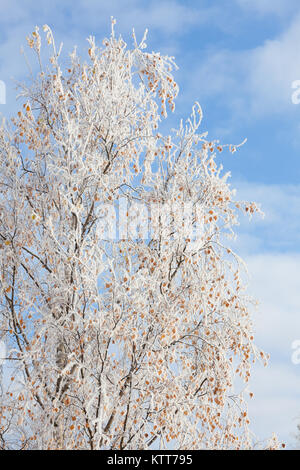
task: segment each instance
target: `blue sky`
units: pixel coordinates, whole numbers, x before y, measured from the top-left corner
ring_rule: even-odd
[[[117,19],[116,31],[130,44],[132,26],[140,37],[145,28],[149,28],[148,49],[175,56],[179,69],[175,76],[180,86],[175,116],[170,117],[170,127],[176,125],[180,117],[188,115],[194,102],[199,101],[204,111],[203,130],[208,130],[211,139],[218,138],[225,143],[239,143],[247,136],[248,142],[236,153],[222,156],[224,168],[232,172],[232,185],[238,189],[237,198],[255,200],[261,203],[266,216],[263,220],[255,219],[250,224],[242,219],[235,248],[247,260],[252,280],[248,289],[262,302],[255,316],[258,344],[272,355],[270,367],[255,366],[252,387],[255,397],[250,406],[253,429],[261,439],[274,432],[292,448],[293,442],[292,434],[296,429],[296,417],[300,415],[300,366],[291,363],[292,342],[300,338],[300,158],[300,106],[292,103],[292,82],[300,79],[300,3],[296,0],[126,0],[66,0],[62,1],[0,0],[0,79],[7,85],[7,104],[0,106],[0,114],[9,116],[17,110],[15,85],[11,79],[22,80],[27,74],[24,58],[20,53],[20,45],[26,45],[25,37],[34,30],[35,25],[50,24],[58,42],[63,41],[65,50],[69,51],[75,43],[83,52],[87,38],[91,33],[100,41],[110,33],[110,15]]]

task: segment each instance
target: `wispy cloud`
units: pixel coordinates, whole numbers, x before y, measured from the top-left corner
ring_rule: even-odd
[[[300,13],[292,16],[288,25],[282,32],[275,37],[269,39],[265,39],[263,43],[251,48],[238,47],[233,49],[207,47],[203,54],[202,60],[196,64],[188,86],[193,90],[198,90],[203,99],[211,97],[228,107],[235,118],[250,118],[268,116],[282,116],[287,113],[292,114],[296,112],[296,108],[292,101],[292,82],[300,79]]]
[[[252,110],[262,113],[278,113],[290,111],[294,111],[294,106],[291,99],[292,92],[291,85],[294,80],[300,79],[300,53],[299,49],[300,35],[300,16],[298,15],[292,22],[289,28],[276,39],[270,40],[250,53],[249,70],[249,91],[252,98]]]
[[[294,436],[297,431],[297,424],[299,423],[300,415],[299,399],[300,377],[299,370],[296,370],[296,366],[292,366],[286,363],[271,360],[269,365],[266,369],[261,365],[255,366],[252,374],[251,389],[254,393],[254,398],[249,401],[249,413],[252,425],[252,429],[259,440],[264,440],[268,437],[275,431],[280,441],[286,444],[288,449],[292,449],[296,443]]]
[[[237,239],[233,244],[236,250],[245,254],[273,251],[279,252],[298,251],[300,244],[300,185],[293,185],[265,184],[245,181],[233,183],[233,187],[237,188],[237,199],[242,200],[254,200],[259,203],[265,214],[264,218],[256,215],[250,222],[246,216],[240,218],[240,225],[236,230],[238,235]]]
[[[0,79],[5,81],[7,85],[7,106],[0,111],[9,112],[15,108],[14,103],[15,90],[11,78],[22,79],[27,73],[25,62],[20,53],[21,44],[26,46],[26,36],[31,33],[36,25],[41,26],[46,23],[52,27],[57,42],[64,42],[64,51],[69,51],[75,45],[79,46],[79,51],[86,43],[85,38],[92,34],[100,41],[106,36],[110,34],[110,17],[114,16],[117,20],[116,31],[124,36],[125,40],[131,43],[132,39],[131,32],[134,27],[140,37],[148,27],[149,31],[149,48],[157,48],[163,53],[174,55],[178,52],[179,39],[195,27],[199,28],[207,22],[213,21],[215,9],[206,5],[204,1],[189,4],[176,0],[149,1],[143,0],[130,0],[125,2],[121,0],[112,0],[108,2],[104,0],[79,0],[75,2],[68,0],[63,2],[56,0],[49,2],[45,0],[39,1],[38,9],[35,0],[29,0],[22,2],[15,0],[8,2],[0,0]]]
[[[251,11],[257,14],[263,15],[274,14],[280,16],[285,16],[289,14],[299,7],[299,4],[297,0],[289,0],[288,2],[285,0],[235,0],[238,5],[242,8],[248,11]]]
[[[249,291],[261,301],[259,308],[254,317],[257,344],[271,354],[271,360],[269,365],[265,370],[261,364],[254,367],[251,384],[251,388],[255,393],[255,400],[249,404],[255,431],[261,438],[268,436],[272,431],[276,431],[280,438],[292,446],[293,442],[292,434],[296,429],[296,419],[300,414],[299,394],[300,386],[300,365],[292,364],[292,345],[293,341],[300,338],[300,299],[299,294],[300,288],[299,271],[300,257],[299,253],[281,254],[272,252],[251,256],[246,258],[252,278]]]
[[[292,363],[292,345],[295,340],[300,340],[300,281],[299,277],[300,255],[299,251],[300,239],[300,186],[292,185],[270,185],[246,182],[238,182],[232,186],[237,187],[237,199],[259,201],[265,213],[265,219],[255,217],[250,223],[246,217],[241,220],[241,225],[237,229],[238,237],[233,246],[238,253],[242,254],[247,264],[250,277],[248,291],[259,303],[257,310],[253,312],[253,321],[257,345],[272,355],[269,365],[266,369],[260,364],[254,365],[250,389],[256,394],[254,400],[249,402],[254,432],[260,439],[264,439],[274,431],[278,434],[279,438],[291,448],[294,444],[293,434],[296,430],[297,420],[300,416],[299,392],[300,388],[300,366]]]

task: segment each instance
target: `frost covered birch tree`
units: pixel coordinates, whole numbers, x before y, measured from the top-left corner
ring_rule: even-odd
[[[0,445],[2,449],[147,449],[151,447],[181,449],[229,449],[252,448],[252,438],[249,429],[246,394],[234,391],[233,382],[239,376],[247,386],[252,361],[268,358],[254,346],[249,301],[244,287],[243,262],[225,243],[236,225],[238,210],[251,215],[260,209],[253,203],[238,202],[216,158],[220,151],[236,151],[235,146],[224,146],[217,141],[209,141],[200,128],[202,111],[196,103],[189,119],[169,135],[161,135],[158,128],[168,109],[173,110],[178,88],[171,72],[176,68],[173,58],[146,52],[145,38],[138,44],[134,34],[132,50],[113,31],[100,47],[91,36],[88,40],[88,62],[81,61],[74,48],[67,65],[61,65],[61,49],[57,50],[51,30],[45,25],[45,41],[50,49],[50,62],[45,65],[41,57],[41,38],[38,27],[27,40],[36,55],[39,69],[30,82],[21,86],[22,108],[10,122],[2,124],[0,134],[0,290],[1,339],[5,336],[7,355],[5,366],[9,378],[3,384],[0,406]],[[131,237],[131,224],[138,219],[135,235]],[[187,211],[190,217],[188,228],[184,221]]]

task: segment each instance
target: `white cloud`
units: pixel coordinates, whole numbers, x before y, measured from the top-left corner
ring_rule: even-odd
[[[291,112],[294,106],[291,99],[292,93],[292,82],[296,80],[300,79],[300,57],[299,52],[300,30],[300,16],[297,16],[287,30],[280,36],[273,40],[266,41],[265,44],[250,53],[249,62],[249,78],[248,83],[250,95],[252,98],[252,108],[260,113],[267,112],[281,112],[290,108]]]
[[[199,90],[200,97],[212,96],[229,107],[236,116],[246,118],[255,116],[274,115],[297,112],[297,106],[292,103],[292,83],[296,80],[300,80],[300,56],[299,52],[300,32],[300,13],[292,16],[287,28],[275,38],[265,40],[263,44],[251,49],[227,50],[229,49],[206,50],[203,60],[195,66],[194,73],[189,84],[192,90]]]
[[[110,34],[110,16],[117,18],[116,33],[121,33],[131,46],[132,40],[132,28],[134,27],[138,37],[141,37],[145,29],[149,28],[149,47],[154,49],[158,48],[163,54],[176,55],[180,36],[196,26],[200,26],[206,22],[212,20],[214,10],[210,7],[204,7],[202,2],[196,2],[195,5],[189,6],[182,2],[174,0],[151,1],[129,0],[125,2],[121,0],[79,0],[75,2],[68,0],[61,2],[57,0],[48,1],[40,0],[38,7],[34,0],[23,2],[12,0],[8,2],[0,0],[0,79],[6,83],[7,89],[7,105],[1,107],[0,112],[9,113],[15,108],[15,93],[14,84],[11,79],[23,79],[28,73],[24,59],[20,54],[20,45],[26,45],[25,37],[34,30],[35,25],[41,26],[46,23],[52,27],[57,42],[64,41],[64,51],[69,51],[76,44],[80,47],[86,44],[85,38],[91,34],[95,35],[98,41],[102,41],[103,37]],[[160,43],[156,44],[159,38]]]
[[[238,5],[243,9],[252,11],[261,15],[271,14],[275,14],[279,16],[285,16],[299,7],[297,0],[289,0],[289,3],[285,0],[235,0]]]
[[[249,402],[254,431],[262,438],[269,436],[273,431],[279,435],[280,439],[287,442],[290,447],[293,443],[292,433],[296,431],[296,419],[300,414],[300,404],[299,400],[300,386],[300,365],[292,364],[292,344],[295,339],[300,339],[300,282],[299,275],[300,253],[279,254],[275,253],[270,253],[245,257],[247,262],[252,279],[248,291],[260,300],[259,310],[254,315],[254,322],[256,334],[256,343],[267,352],[271,354],[271,360],[269,366],[265,369],[260,365],[255,365],[252,377],[251,388],[255,393],[255,400]]]
[[[300,279],[298,275],[300,263],[300,253],[279,254],[270,252],[272,253],[253,255],[246,258],[251,276],[250,291],[253,291],[255,296],[261,299],[260,314],[255,315],[257,323],[257,336],[259,341],[263,341],[266,348],[272,348],[274,352],[279,353],[283,357],[290,361],[292,353],[291,344],[296,339],[300,339]]]
[[[68,34],[88,29],[89,33],[98,34],[101,30],[110,31],[110,17],[114,16],[117,20],[119,28],[130,34],[133,27],[142,31],[147,27],[165,34],[176,33],[176,37],[185,32],[190,25],[201,25],[213,16],[213,8],[203,7],[203,2],[198,2],[191,6],[177,0],[148,1],[136,0],[129,0],[125,2],[121,0],[79,0],[75,2],[68,0],[62,1],[54,0],[50,3],[46,0],[40,0],[38,9],[35,0],[27,0],[26,4],[15,0],[8,2],[0,0],[0,7],[1,15],[0,22],[1,26],[12,30],[21,23],[39,23],[43,20]]]
[[[300,257],[300,186],[290,185],[268,185],[257,183],[239,182],[232,186],[237,187],[237,199],[260,201],[266,214],[264,219],[255,218],[249,223],[245,216],[238,228],[238,240],[233,245],[236,252],[242,255],[248,267],[250,277],[248,291],[250,295],[259,301],[259,307],[253,314],[256,345],[272,355],[269,365],[266,369],[260,364],[256,364],[253,369],[251,389],[255,394],[254,400],[249,400],[249,406],[252,428],[260,440],[270,436],[274,430],[282,441],[292,448],[294,442],[293,435],[296,431],[297,416],[300,422],[300,366],[292,363],[293,346],[294,340],[300,340],[300,279],[299,275]]]
[[[275,362],[271,360],[269,366],[265,368],[261,365],[255,366],[252,374],[251,389],[254,393],[254,398],[249,401],[249,412],[251,423],[251,427],[258,439],[263,440],[270,437],[274,431],[281,442],[286,443],[288,448],[292,448],[295,444],[294,435],[297,430],[297,424],[300,420],[300,406],[299,401],[300,379],[299,370],[294,370],[286,363]]]
[[[194,28],[210,25],[222,29],[222,19],[226,13],[223,6],[208,6],[207,2],[194,2],[190,4],[174,0],[150,1],[130,0],[126,2],[115,0],[108,2],[104,0],[80,0],[76,2],[53,0],[51,3],[41,0],[38,9],[34,0],[28,0],[26,4],[13,0],[9,3],[0,0],[0,24],[2,35],[0,42],[0,79],[8,81],[11,76],[20,77],[24,72],[24,62],[19,55],[20,45],[25,43],[25,37],[37,23],[41,25],[46,22],[54,27],[55,34],[66,43],[66,49],[74,43],[84,44],[85,35],[94,34],[102,40],[103,35],[109,34],[110,26],[109,21],[111,14],[117,18],[117,31],[123,33],[130,42],[131,27],[135,27],[139,36],[148,26],[150,45],[155,45],[157,33],[165,38],[159,48],[166,52],[178,55],[179,37]],[[291,101],[292,90],[291,85],[294,80],[300,79],[300,59],[298,51],[300,36],[300,16],[294,16],[288,28],[276,38],[267,41],[255,49],[234,51],[224,49],[201,51],[202,57],[195,61],[194,71],[184,76],[184,80],[193,91],[193,98],[200,98],[206,95],[212,95],[229,105],[234,114],[246,116],[250,114],[265,114],[289,111],[294,112],[296,107]],[[275,13],[279,15],[285,12],[295,13],[300,10],[295,1],[286,2],[282,0],[233,0],[232,5],[235,19],[239,12],[234,6],[236,2],[243,10],[261,14]]]
[[[232,184],[232,187],[237,188],[236,200],[253,201],[259,203],[265,215],[263,219],[261,216],[255,215],[250,222],[248,216],[240,216],[240,225],[236,227],[237,239],[232,243],[233,249],[239,253],[244,254],[251,254],[269,251],[298,251],[300,246],[300,185],[287,185],[254,183],[237,181]]]
[[[133,0],[127,2],[123,2],[119,0],[113,0],[109,2],[91,0],[87,2],[82,0],[77,2],[72,14],[73,21],[77,22],[81,21],[81,24],[88,25],[92,28],[99,24],[103,24],[103,20],[108,21],[111,15],[115,16],[119,24],[122,29],[126,28],[126,32],[130,32],[133,26],[138,30],[143,30],[147,27],[154,30],[159,30],[159,32],[168,34],[175,33],[179,35],[184,32],[191,25],[203,23],[209,17],[209,10],[201,8],[201,4],[195,7],[188,7],[184,3],[172,0],[154,1],[144,2]]]

